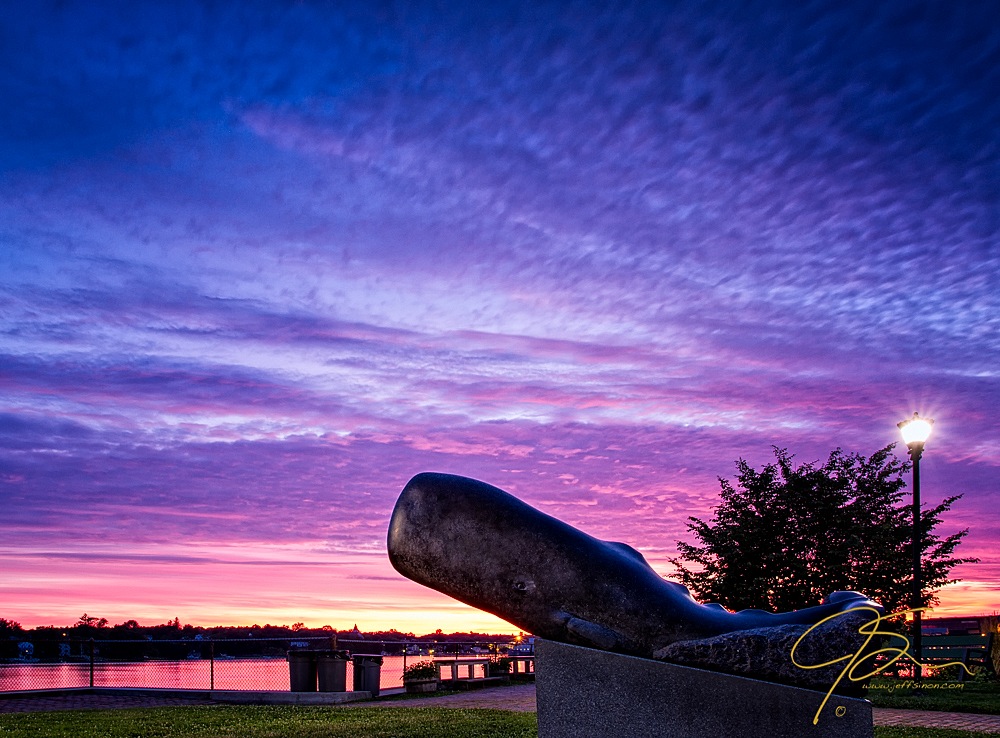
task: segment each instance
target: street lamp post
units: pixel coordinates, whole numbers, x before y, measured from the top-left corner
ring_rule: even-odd
[[[913,657],[915,661],[914,672],[915,679],[919,685],[922,676],[921,655],[922,636],[921,625],[921,556],[920,515],[920,487],[919,464],[926,441],[930,435],[934,420],[920,417],[915,411],[913,417],[897,424],[901,432],[913,465],[912,507],[913,511],[913,578],[911,607],[913,611]]]

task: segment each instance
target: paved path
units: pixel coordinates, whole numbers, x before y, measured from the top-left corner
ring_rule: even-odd
[[[380,701],[373,704],[382,707],[441,707],[497,709],[524,712],[536,712],[536,693],[534,684],[524,684],[504,687],[485,688],[433,697],[425,697],[417,699],[393,700]],[[351,707],[373,707],[372,702],[349,703]]]
[[[152,707],[182,705],[211,704],[209,699],[170,697],[144,694],[134,695],[70,694],[62,695],[50,693],[18,698],[0,699],[0,713],[87,709],[111,709],[131,707]],[[383,707],[387,708],[424,707],[486,708],[530,712],[536,711],[535,684],[508,686],[416,699],[350,703],[342,707]],[[874,708],[875,725],[949,728],[1000,735],[1000,716],[899,709]]]
[[[88,710],[187,705],[214,704],[206,698],[177,698],[152,695],[60,694],[54,693],[0,699],[0,713],[15,713],[66,710]]]
[[[529,684],[503,688],[486,689],[417,700],[386,701],[377,704],[388,707],[426,706],[431,707],[487,708],[521,711],[536,711],[535,685]],[[874,725],[948,728],[979,732],[1000,734],[1000,715],[988,715],[880,708],[874,708]],[[353,706],[368,706],[373,703],[353,703]]]

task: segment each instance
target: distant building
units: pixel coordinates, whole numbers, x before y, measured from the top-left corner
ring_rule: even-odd
[[[522,635],[517,637],[517,642],[508,648],[508,655],[515,656],[529,656],[534,655],[535,638],[532,636],[526,637]]]
[[[959,616],[957,617],[927,618],[922,621],[922,634],[927,635],[983,635],[997,628],[997,616]]]

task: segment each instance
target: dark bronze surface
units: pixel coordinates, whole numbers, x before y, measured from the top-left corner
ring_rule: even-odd
[[[477,480],[448,474],[422,473],[410,480],[397,501],[390,522],[387,544],[391,564],[404,576],[499,617],[528,632],[547,639],[647,657],[667,644],[735,631],[789,624],[813,624],[832,614],[864,605],[878,607],[856,592],[836,592],[819,606],[777,615],[753,609],[733,613],[718,605],[700,605],[682,585],[662,579],[636,550],[624,544],[600,540],[535,509],[502,490]]]

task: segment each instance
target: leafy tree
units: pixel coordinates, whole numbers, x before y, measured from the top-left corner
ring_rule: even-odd
[[[20,623],[16,621],[0,618],[0,637],[4,637],[6,636],[13,637],[24,632]]]
[[[772,448],[776,460],[757,471],[744,460],[738,460],[736,486],[721,477],[721,500],[711,521],[690,517],[688,527],[700,544],[678,543],[680,556],[671,560],[677,570],[677,577],[700,600],[718,602],[731,609],[756,608],[781,612],[819,604],[825,595],[837,590],[860,590],[893,613],[910,608],[912,594],[912,508],[905,498],[903,475],[911,465],[894,457],[891,444],[868,457],[835,449],[822,467],[815,464],[792,465],[793,457],[784,449]],[[943,515],[962,495],[957,495],[921,512],[922,607],[937,602],[934,593],[946,584],[961,580],[949,578],[950,571],[958,564],[978,561],[972,558],[956,558],[953,553],[968,529],[941,538],[935,531]]]
[[[106,628],[108,624],[107,618],[97,618],[84,613],[73,627],[80,628]]]

